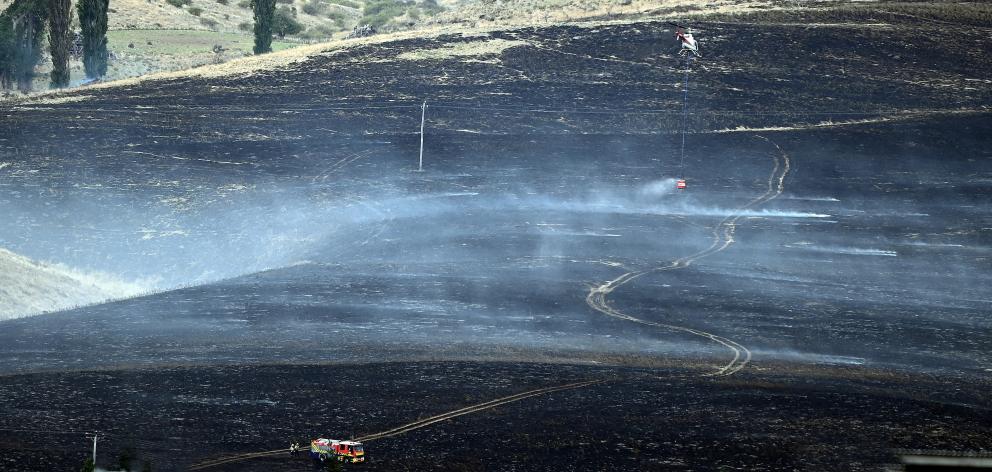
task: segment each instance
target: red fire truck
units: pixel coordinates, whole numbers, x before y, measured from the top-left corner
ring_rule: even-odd
[[[314,459],[322,462],[330,460],[335,460],[355,463],[365,461],[365,456],[362,442],[319,438],[311,441],[310,455]]]

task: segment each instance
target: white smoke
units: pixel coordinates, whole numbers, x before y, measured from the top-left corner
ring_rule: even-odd
[[[863,248],[836,246],[821,246],[808,243],[796,243],[794,244],[786,244],[785,246],[790,248],[801,249],[816,252],[851,255],[880,256],[895,257],[899,255],[896,251],[887,250],[872,248]]]
[[[150,284],[139,282],[125,282],[110,275],[97,272],[86,272],[77,270],[58,264],[44,264],[0,248],[0,320],[27,316],[133,296],[148,291]]]
[[[840,202],[840,200],[834,197],[826,197],[804,196],[789,195],[785,195],[779,198],[790,200],[801,200],[805,201],[826,202]]]
[[[790,349],[768,349],[756,348],[751,350],[752,354],[763,358],[767,358],[816,364],[839,365],[863,365],[869,362],[866,358],[828,354],[807,352]]]
[[[638,191],[639,196],[643,198],[655,198],[667,195],[676,192],[676,187],[677,179],[671,178],[667,178],[650,182],[642,186]]]

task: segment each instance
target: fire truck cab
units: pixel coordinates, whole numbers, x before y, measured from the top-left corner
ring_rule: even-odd
[[[343,462],[350,462],[355,463],[364,461],[365,457],[362,442],[319,438],[311,441],[310,455],[313,459],[322,462],[330,460],[337,460]]]

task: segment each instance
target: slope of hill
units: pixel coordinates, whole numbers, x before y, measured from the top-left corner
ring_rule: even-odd
[[[506,25],[544,24],[595,19],[607,19],[665,17],[671,16],[686,17],[704,14],[727,14],[780,9],[796,9],[801,7],[797,2],[789,2],[758,0],[716,0],[705,2],[697,2],[681,0],[506,0],[492,1],[474,0],[460,2],[457,6],[438,16],[435,21],[443,23],[492,23]]]
[[[715,0],[704,4],[679,0],[502,0],[498,1],[474,0],[279,0],[276,8],[288,11],[303,28],[300,32],[274,42],[273,49],[279,50],[297,46],[301,43],[345,38],[356,26],[370,24],[381,33],[407,30],[430,31],[441,25],[469,30],[485,30],[507,26],[553,24],[578,21],[630,20],[652,18],[686,18],[710,15],[734,15],[780,11],[807,11],[811,7],[791,2],[760,0]],[[167,71],[183,70],[227,61],[252,54],[252,33],[253,17],[249,0],[114,0],[110,6],[108,40],[112,57],[105,80],[109,81]],[[46,56],[36,68],[35,90],[46,90],[51,66]],[[81,83],[85,77],[81,61],[73,59],[70,63],[71,84]],[[10,5],[13,0],[0,0],[0,11]],[[848,4],[840,3],[830,8],[843,7]]]
[[[0,247],[0,320],[14,318],[86,305],[136,295],[144,290],[139,285],[119,281],[105,275],[81,273],[63,266],[43,264],[4,249]]]
[[[114,80],[164,71],[182,70],[225,61],[252,54],[253,36],[253,16],[249,0],[115,0],[110,3],[108,45],[112,55],[105,80]],[[371,24],[380,31],[392,31],[417,28],[433,21],[433,16],[446,8],[435,0],[406,1],[402,0],[278,0],[277,10],[284,11],[300,24],[301,31],[273,41],[274,50],[286,49],[303,43],[346,37],[358,25]],[[46,54],[37,66],[34,90],[46,90],[51,64]],[[85,78],[81,60],[71,60],[70,67],[72,85],[79,83]],[[13,0],[0,0],[0,12],[8,7]]]
[[[0,238],[38,245],[30,254],[58,254],[68,238],[51,220],[76,220],[70,240],[87,243],[85,268],[119,254],[155,252],[167,259],[196,239],[219,242],[201,251],[220,270],[246,269],[231,253],[293,249],[291,266],[108,304],[0,322],[0,456],[18,470],[73,470],[87,451],[83,431],[100,430],[106,456],[131,445],[159,471],[189,470],[195,462],[219,467],[204,470],[289,471],[308,467],[279,449],[294,435],[409,432],[370,442],[367,470],[581,470],[858,470],[887,468],[895,449],[992,450],[990,387],[992,331],[988,317],[992,206],[992,70],[985,54],[992,44],[985,26],[962,23],[952,27],[959,40],[937,49],[926,31],[943,19],[876,2],[876,12],[775,12],[693,20],[705,57],[691,65],[685,165],[680,160],[684,70],[665,20],[602,22],[483,30],[481,23],[302,47],[198,69],[80,88],[3,107],[0,152],[16,153],[23,177],[3,181],[2,208],[23,209],[23,224],[0,226]],[[186,234],[145,240],[134,232],[108,232],[104,220],[184,230]],[[500,397],[588,379],[599,383],[502,405]],[[684,176],[690,183],[686,192],[648,192],[667,177]],[[210,216],[220,230],[183,224],[191,213]],[[419,129],[426,114],[425,169],[418,173]],[[347,398],[331,415],[315,415],[329,398]],[[713,375],[728,364],[744,367],[732,376]],[[144,264],[160,274],[176,265]],[[53,447],[52,429],[65,441]]]
[[[253,17],[249,0],[112,0],[108,20],[108,30],[137,29],[203,30],[229,32],[249,32]],[[399,0],[278,0],[277,8],[287,8],[305,28],[304,36],[311,38],[326,38],[336,34],[346,34],[357,24],[372,23],[376,26],[394,29],[411,26],[444,9],[449,3],[430,0],[407,1]],[[11,4],[13,0],[0,0],[0,12]]]

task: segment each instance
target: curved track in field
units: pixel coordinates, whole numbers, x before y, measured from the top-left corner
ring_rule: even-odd
[[[760,135],[755,136],[774,145],[778,153],[773,155],[774,165],[767,182],[767,190],[761,195],[741,206],[715,226],[712,233],[713,240],[710,246],[696,253],[675,260],[665,265],[625,273],[596,287],[591,288],[586,298],[587,305],[608,316],[641,324],[690,334],[711,340],[731,350],[733,355],[729,362],[707,375],[714,376],[725,376],[734,374],[744,368],[751,361],[751,352],[744,346],[728,338],[693,328],[646,320],[624,313],[611,305],[608,296],[617,289],[640,277],[652,273],[686,268],[695,262],[724,250],[734,243],[734,238],[737,222],[743,215],[744,211],[777,198],[784,190],[784,180],[791,168],[790,158],[776,143]]]
[[[403,425],[389,430],[360,437],[355,440],[364,442],[394,436],[425,427],[446,420],[465,415],[482,411],[506,404],[532,397],[565,390],[577,389],[606,382],[606,379],[584,381],[548,387],[527,391],[444,413]]]
[[[784,180],[791,168],[791,162],[787,154],[774,142],[760,135],[755,136],[774,145],[778,153],[772,156],[774,164],[768,179],[767,189],[764,193],[736,209],[734,213],[721,220],[712,230],[713,240],[709,247],[698,252],[675,260],[665,265],[625,273],[590,290],[586,298],[587,305],[608,316],[637,323],[690,334],[708,339],[733,351],[733,356],[729,362],[706,376],[729,376],[743,369],[751,361],[751,353],[746,347],[728,338],[694,328],[646,320],[626,314],[610,305],[608,296],[615,290],[642,276],[652,273],[687,268],[694,262],[725,250],[735,242],[734,236],[738,221],[747,210],[777,198],[784,190]],[[424,418],[383,431],[369,434],[356,438],[357,441],[367,442],[399,435],[458,417],[476,413],[529,398],[561,391],[583,388],[607,382],[607,378],[546,387],[518,393]],[[200,462],[191,466],[189,470],[196,471],[253,459],[278,456],[289,453],[287,448],[273,450],[239,454]]]
[[[368,442],[402,434],[461,416],[476,413],[507,404],[533,397],[561,391],[581,388],[603,383],[608,380],[598,379],[546,387],[518,393],[425,418],[380,432],[370,434],[356,438],[355,441]],[[273,450],[233,455],[201,462],[191,466],[188,470],[195,471],[252,459],[288,454],[289,450],[286,448]]]

